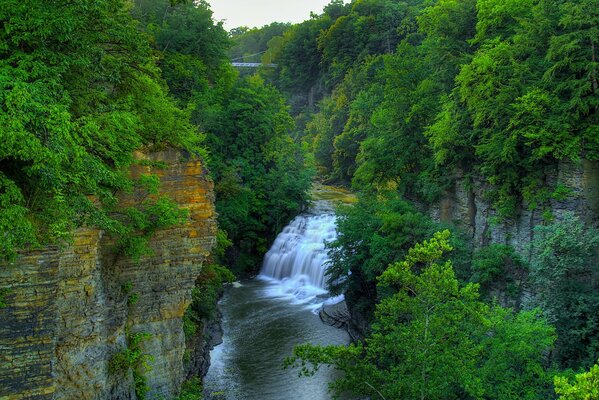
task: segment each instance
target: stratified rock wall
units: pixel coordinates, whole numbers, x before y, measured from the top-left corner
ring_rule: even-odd
[[[475,181],[466,187],[464,180],[458,179],[452,190],[447,192],[437,204],[429,209],[429,214],[436,220],[456,224],[469,234],[472,239],[474,246],[479,247],[494,243],[509,244],[525,255],[529,252],[528,245],[534,237],[534,227],[543,222],[542,210],[530,210],[527,204],[522,204],[518,216],[509,220],[504,220],[498,217],[486,198],[485,192],[491,189],[489,185],[481,181]],[[554,217],[560,219],[566,212],[571,212],[578,216],[589,225],[599,225],[599,163],[582,159],[579,163],[562,162],[556,166],[555,170],[547,175],[547,183],[553,186],[562,185],[569,189],[571,193],[565,200],[551,200],[549,207]]]
[[[451,189],[444,193],[437,203],[428,206],[414,197],[408,197],[420,210],[428,214],[433,220],[458,226],[470,239],[475,249],[494,243],[511,245],[529,262],[531,257],[530,243],[534,237],[534,227],[544,223],[543,210],[530,210],[527,204],[520,204],[518,216],[511,219],[501,219],[490,203],[486,194],[492,187],[482,180],[474,180],[458,177]],[[562,162],[556,165],[553,171],[546,176],[547,185],[553,186],[562,185],[570,190],[570,195],[561,201],[553,199],[547,205],[554,217],[559,220],[567,213],[574,213],[589,226],[599,227],[599,161],[582,160],[578,163]],[[357,336],[363,337],[368,329],[367,319],[356,307],[355,300],[346,294],[346,301],[351,317],[348,322],[348,328],[352,337]],[[497,292],[498,300],[505,305],[512,307],[519,307],[531,298],[528,289],[524,285],[519,289],[523,292],[516,298],[506,298],[505,293]],[[524,283],[524,276],[514,277],[523,280],[517,283]]]
[[[66,249],[51,248],[22,254],[13,265],[0,265],[0,288],[10,288],[7,298],[8,307],[0,310],[0,399],[136,399],[131,371],[120,375],[108,370],[109,359],[126,345],[126,330],[131,334],[139,332],[149,333],[151,337],[142,344],[144,352],[152,356],[151,369],[146,375],[149,388],[148,399],[174,397],[185,376],[183,361],[185,341],[182,325],[182,317],[191,300],[191,290],[205,260],[215,243],[216,231],[216,217],[214,209],[213,185],[200,161],[178,151],[170,150],[138,156],[147,159],[147,165],[161,165],[161,167],[135,166],[132,171],[134,175],[155,173],[161,180],[160,192],[166,194],[190,212],[187,224],[156,232],[150,243],[153,253],[137,262],[115,254],[113,242],[99,230],[83,228],[77,231],[72,245]],[[122,208],[141,201],[141,192],[121,197]],[[135,304],[128,304],[128,296],[137,296]]]

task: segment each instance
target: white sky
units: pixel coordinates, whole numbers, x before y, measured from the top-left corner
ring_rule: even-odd
[[[227,30],[240,26],[259,27],[266,25],[272,22],[291,22],[296,23],[309,19],[310,11],[320,14],[324,6],[330,2],[330,0],[208,0],[214,13],[213,18],[217,21],[224,20],[224,25]]]

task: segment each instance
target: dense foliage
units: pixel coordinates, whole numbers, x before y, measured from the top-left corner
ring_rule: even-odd
[[[155,177],[143,176],[136,183],[128,176],[128,167],[135,162],[133,151],[158,149],[168,146],[178,147],[206,158],[216,180],[221,221],[233,241],[231,263],[239,260],[240,269],[256,269],[267,242],[304,203],[309,180],[300,146],[289,138],[294,124],[278,91],[256,78],[240,79],[229,64],[228,53],[230,41],[221,23],[214,23],[208,3],[161,0],[138,0],[132,3],[121,0],[77,2],[73,4],[4,1],[0,6],[0,18],[3,28],[0,34],[0,124],[1,128],[0,161],[0,252],[2,258],[14,258],[18,249],[67,241],[75,228],[84,224],[100,227],[117,236],[119,249],[128,256],[137,257],[146,251],[145,243],[157,229],[181,222],[187,217],[169,198],[157,196],[159,183]],[[118,209],[117,192],[145,191],[147,200],[132,209]]]
[[[254,271],[260,267],[261,258],[274,236],[305,204],[311,175],[304,162],[304,154],[299,143],[294,142],[290,136],[294,125],[283,99],[276,89],[257,77],[240,77],[229,64],[227,53],[230,41],[221,24],[212,22],[212,14],[207,3],[197,2],[172,6],[167,0],[137,0],[134,13],[143,23],[145,30],[153,35],[155,48],[159,53],[163,77],[181,107],[191,110],[191,122],[205,132],[208,164],[216,184],[216,207],[219,214],[219,224],[232,242],[224,262],[236,272]],[[238,29],[248,35],[236,46],[249,47],[255,31]],[[264,38],[280,31],[285,25],[275,24],[265,29]]]
[[[599,269],[595,254],[599,241],[599,231],[595,229],[586,229],[579,219],[570,213],[564,219],[545,226],[536,227],[536,236],[533,246],[535,252],[531,268],[533,288],[538,304],[542,306],[549,318],[556,326],[558,335],[555,358],[564,366],[574,368],[581,366],[587,368],[593,365],[599,358],[599,285],[596,279]]]
[[[320,13],[268,41],[267,58],[280,68],[259,73],[287,94],[301,139],[309,144],[321,178],[351,187],[362,194],[355,207],[339,209],[338,239],[330,244],[329,285],[334,292],[344,292],[352,312],[352,322],[364,328],[365,343],[348,348],[301,347],[297,355],[305,361],[332,364],[348,373],[335,387],[374,397],[403,398],[550,398],[551,368],[589,368],[599,357],[597,282],[597,232],[569,214],[551,215],[557,201],[569,208],[578,193],[558,181],[556,172],[564,166],[599,162],[599,87],[597,57],[599,9],[593,0],[522,0],[413,0],[402,2],[387,0],[354,0],[347,2],[333,1]],[[484,232],[480,242],[474,243],[452,226],[453,247],[460,251],[451,255],[454,276],[465,288],[471,282],[479,284],[473,304],[487,304],[489,314],[479,313],[480,335],[496,335],[483,320],[505,319],[508,335],[531,334],[531,326],[554,324],[556,335],[540,346],[546,351],[535,354],[534,375],[543,382],[522,381],[528,360],[520,359],[517,373],[508,373],[515,387],[490,390],[499,383],[484,384],[482,356],[474,363],[480,370],[463,373],[478,383],[460,381],[461,364],[445,372],[453,383],[438,393],[414,379],[410,384],[399,378],[412,375],[406,359],[418,360],[407,351],[417,351],[419,345],[411,342],[405,353],[389,354],[395,331],[410,328],[404,304],[394,304],[395,320],[383,329],[380,308],[406,288],[376,284],[386,269],[406,257],[409,248],[442,228],[427,217],[442,197],[461,191],[471,192],[474,209],[481,202],[490,205],[488,224],[513,224],[524,210],[532,211],[531,224],[536,224],[533,244],[519,251]],[[487,351],[515,353],[524,349],[497,337]],[[501,377],[506,364],[495,358],[495,376]],[[518,313],[490,305],[495,303],[527,310]],[[418,275],[424,266],[416,262],[413,273]],[[416,388],[432,392],[418,394]]]
[[[383,299],[376,307],[376,317],[371,333],[364,343],[327,347],[304,345],[295,348],[293,356],[286,361],[288,365],[302,366],[303,374],[311,375],[322,364],[331,365],[345,373],[331,385],[337,395],[347,391],[359,395],[374,398],[403,399],[546,399],[550,386],[550,375],[543,370],[544,352],[551,348],[554,338],[554,329],[540,316],[538,310],[515,312],[499,306],[489,306],[479,299],[477,284],[460,285],[456,278],[450,261],[439,262],[443,253],[452,250],[449,240],[449,230],[434,234],[433,238],[409,249],[403,261],[391,264],[380,276],[378,285],[395,288],[394,294]]]
[[[230,31],[230,36],[233,43],[229,53],[233,61],[246,62],[259,62],[267,51],[271,40],[276,37],[281,36],[288,30],[291,24],[275,22],[260,28],[256,28],[238,27]],[[267,63],[271,61],[267,57]]]
[[[207,143],[211,151],[210,166],[216,179],[217,210],[221,227],[227,232],[234,245],[229,253],[229,263],[238,271],[256,270],[260,265],[262,257],[274,237],[301,208],[306,201],[311,175],[309,170],[305,168],[304,157],[301,147],[291,139],[290,133],[293,128],[293,121],[288,112],[283,99],[273,87],[266,85],[259,77],[249,77],[236,80],[222,89],[211,103],[196,112],[194,119],[208,132]]]
[[[559,400],[587,400],[599,398],[599,364],[595,364],[589,371],[578,374],[574,377],[574,382],[570,382],[568,378],[561,376],[555,377],[556,394],[560,395]]]
[[[29,1],[3,1],[0,5],[0,86],[0,256],[13,258],[17,249],[68,239],[73,229],[82,224],[92,224],[125,238],[135,229],[131,223],[131,215],[120,218],[109,214],[115,208],[117,191],[130,191],[134,185],[127,174],[135,150],[175,145],[197,153],[199,136],[184,113],[169,99],[162,84],[146,37],[139,32],[125,2],[120,0],[70,2],[69,3]],[[174,208],[164,201],[157,205],[146,204],[146,209]]]
[[[546,176],[559,160],[598,159],[598,89],[596,44],[599,39],[595,22],[599,17],[591,0],[564,1],[530,0],[523,2],[453,0],[396,2],[389,0],[356,0],[347,4],[332,2],[321,14],[291,28],[278,40],[271,40],[272,60],[281,66],[275,75],[264,73],[284,90],[321,96],[328,92],[305,129],[306,140],[312,141],[317,163],[330,180],[352,183],[357,190],[385,188],[398,184],[400,190],[423,201],[432,201],[457,178],[482,178],[492,186],[487,195],[501,216],[514,216],[523,200],[527,207],[543,209],[549,199],[567,196],[567,188],[547,184]]]

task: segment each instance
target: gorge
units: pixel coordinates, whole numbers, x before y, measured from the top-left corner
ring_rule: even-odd
[[[323,400],[329,398],[328,385],[337,374],[332,370],[322,369],[309,382],[299,377],[294,369],[282,369],[284,360],[292,351],[294,346],[303,343],[313,343],[323,345],[342,345],[350,342],[346,331],[323,324],[316,312],[325,304],[341,302],[343,296],[332,298],[328,295],[325,284],[325,273],[328,261],[324,243],[334,240],[336,236],[334,209],[336,203],[349,197],[347,193],[316,185],[313,194],[316,198],[309,211],[298,216],[286,226],[278,236],[265,256],[260,274],[255,279],[239,282],[228,288],[219,306],[223,314],[224,342],[213,350],[211,356],[212,363],[205,380],[207,394],[220,393],[213,397],[232,400],[255,399],[275,400],[285,398],[292,398],[300,400]]]
[[[189,213],[185,224],[161,231],[148,243],[153,252],[136,262],[115,252],[114,243],[99,229],[81,228],[76,232],[73,244],[65,249],[54,247],[21,254],[15,263],[3,264],[0,270],[0,287],[11,287],[8,306],[0,309],[0,398],[15,399],[135,399],[134,375],[127,365],[126,370],[112,370],[111,363],[120,352],[127,350],[133,336],[141,333],[149,335],[143,343],[143,353],[153,360],[147,371],[143,371],[147,381],[149,398],[175,397],[186,376],[183,359],[186,348],[182,318],[190,302],[195,279],[215,244],[216,231],[213,186],[201,161],[179,151],[168,150],[138,156],[143,159],[159,163],[161,167],[137,166],[132,169],[132,174],[155,173],[160,176],[161,193],[170,195]],[[140,201],[135,195],[125,195],[120,198],[123,204]]]
[[[590,400],[599,398],[599,100],[597,0],[334,0],[299,23],[274,22],[262,27],[225,28],[224,22],[216,20],[207,1],[171,0],[0,0],[0,400],[42,399],[79,400],[325,399],[335,396],[413,400]]]

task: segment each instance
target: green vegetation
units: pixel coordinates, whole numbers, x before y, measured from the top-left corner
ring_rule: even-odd
[[[239,27],[231,30],[229,34],[233,43],[229,52],[231,59],[240,62],[258,62],[261,60],[268,62],[272,61],[267,57],[263,60],[263,54],[268,50],[270,41],[274,38],[282,35],[288,30],[291,24],[275,22],[268,25],[258,28]]]
[[[216,207],[219,214],[219,225],[227,234],[232,243],[224,260],[225,264],[239,274],[257,269],[269,243],[292,216],[299,212],[308,199],[307,193],[312,175],[305,165],[305,155],[299,142],[294,142],[290,135],[295,127],[283,99],[276,89],[257,77],[238,77],[236,71],[228,64],[227,51],[230,42],[221,24],[213,23],[208,3],[198,2],[173,6],[166,0],[138,0],[132,13],[140,19],[145,31],[153,36],[153,47],[159,55],[162,74],[179,106],[190,111],[192,123],[204,132],[208,165],[216,184]],[[238,51],[255,51],[251,44],[255,39],[259,42],[283,30],[284,26],[275,24],[263,32],[264,39],[253,38],[254,30],[247,31],[246,39],[238,38],[247,49]]]
[[[7,304],[6,296],[10,294],[13,291],[10,289],[4,288],[0,288],[0,309],[8,307],[8,302]]]
[[[195,286],[192,291],[192,301],[183,318],[183,329],[187,339],[194,337],[198,329],[201,328],[206,321],[217,319],[217,303],[223,292],[223,284],[235,281],[235,275],[227,268],[217,263],[223,260],[227,249],[233,244],[227,237],[225,232],[221,230],[217,235],[217,245],[213,253],[213,263],[204,266],[200,274],[196,279]]]
[[[131,293],[127,298],[127,305],[130,306],[134,306],[139,300],[139,294],[137,293]]]
[[[268,245],[293,216],[299,212],[307,200],[311,177],[310,170],[305,168],[304,156],[300,145],[294,142],[290,135],[294,125],[282,98],[275,88],[267,85],[258,77],[251,77],[229,82],[217,99],[197,112],[195,118],[207,133],[207,143],[211,151],[210,166],[216,180],[217,207],[220,227],[226,231],[233,245],[227,254],[227,264],[237,273],[259,268],[263,254],[268,250]]]
[[[337,224],[339,234],[336,240],[328,244],[331,261],[328,271],[328,281],[330,288],[334,294],[344,293],[349,302],[367,318],[371,319],[377,298],[376,278],[393,262],[400,260],[411,245],[433,233],[433,223],[406,202],[396,197],[386,201],[375,201],[371,198],[362,198],[353,206],[339,207]],[[345,278],[350,273],[351,279]]]
[[[357,395],[394,399],[463,399],[467,398],[504,399],[545,399],[550,387],[550,375],[543,370],[544,353],[551,348],[554,338],[554,329],[540,315],[538,310],[516,312],[499,306],[490,306],[479,300],[478,286],[474,284],[461,285],[456,278],[450,261],[440,262],[444,253],[451,250],[448,230],[434,234],[433,238],[409,249],[403,261],[392,264],[378,278],[379,286],[395,288],[393,295],[383,298],[376,308],[376,316],[371,333],[363,343],[327,347],[304,345],[295,348],[293,356],[286,361],[287,365],[301,366],[303,375],[311,375],[322,364],[332,365],[345,374],[331,385],[337,395],[349,391]]]
[[[349,186],[360,195],[356,205],[338,208],[338,238],[328,245],[331,258],[328,282],[333,293],[345,293],[354,322],[366,334],[365,342],[345,348],[298,347],[295,362],[333,365],[347,373],[333,385],[338,393],[345,390],[374,398],[553,398],[551,376],[561,369],[589,369],[599,356],[597,232],[570,214],[552,215],[556,203],[574,199],[580,194],[555,178],[565,165],[579,166],[582,160],[599,161],[599,81],[597,69],[598,9],[592,0],[559,1],[445,0],[397,2],[390,0],[333,1],[319,14],[272,37],[275,27],[236,32],[237,53],[250,54],[249,49],[265,49],[256,39],[268,37],[264,59],[279,65],[276,70],[260,70],[257,74],[286,93],[296,124],[295,136],[305,143],[324,182]],[[511,225],[526,211],[532,211],[531,225],[542,217],[531,244],[515,244],[510,236],[500,243],[486,229],[476,243],[453,225],[450,246],[457,250],[436,263],[416,262],[395,286],[380,283],[388,268],[409,257],[409,248],[445,228],[428,217],[432,211],[439,212],[439,199],[471,191],[469,212],[481,203],[490,204],[488,223]],[[435,353],[419,347],[426,342],[416,329],[425,317],[405,293],[410,282],[451,294],[447,307],[457,307],[455,321],[442,313],[444,298],[438,298],[438,320],[449,336],[465,334],[464,340]],[[443,282],[426,282],[426,271],[437,271]],[[426,364],[426,386],[412,367]],[[420,342],[410,342],[408,334],[416,335]],[[451,259],[451,271],[441,268]],[[442,333],[438,342],[451,342]],[[406,344],[395,350],[391,344]]]
[[[592,1],[580,0],[571,2],[536,0],[522,2],[450,0],[396,2],[389,0],[355,0],[347,4],[334,0],[323,12],[271,39],[267,54],[281,67],[274,71],[262,71],[263,75],[289,94],[306,140],[310,143],[320,170],[332,181],[350,183],[359,191],[384,189],[397,185],[400,191],[425,202],[432,201],[457,179],[480,177],[491,185],[488,197],[502,217],[515,216],[522,201],[532,209],[543,209],[549,200],[567,193],[567,188],[549,185],[545,178],[560,160],[599,159],[596,54],[597,33],[593,23],[599,17]],[[314,114],[314,101],[320,100]]]
[[[201,381],[198,377],[194,377],[184,382],[181,388],[181,392],[179,396],[174,400],[202,400],[204,399],[202,386]]]
[[[568,378],[560,376],[555,377],[555,388],[557,394],[560,395],[559,400],[591,400],[599,398],[599,364],[595,364],[588,372],[581,373],[576,375],[572,384]]]
[[[436,231],[443,229],[442,225],[434,222],[397,194],[389,192],[385,195],[373,196],[362,195],[356,204],[338,208],[338,238],[327,245],[331,262],[328,269],[328,282],[330,289],[334,294],[345,293],[346,299],[355,310],[354,318],[365,317],[365,322],[373,319],[374,307],[381,294],[376,280],[390,264],[401,260],[413,244],[431,236]],[[456,251],[454,257],[457,274],[463,280],[470,276],[469,253],[467,243],[456,235],[450,239]]]
[[[328,245],[332,261],[329,268],[329,284],[334,293],[344,292],[352,310],[353,322],[364,328],[365,342],[345,347],[298,346],[288,364],[303,367],[302,374],[309,375],[323,363],[345,372],[345,377],[336,381],[331,388],[338,394],[348,391],[361,396],[393,398],[421,398],[420,388],[430,388],[423,398],[553,399],[551,381],[558,368],[588,368],[598,356],[596,281],[596,252],[599,236],[595,229],[585,228],[578,218],[567,214],[561,220],[536,227],[529,263],[509,245],[491,244],[470,253],[466,241],[449,237],[447,230],[433,240],[409,249],[412,244],[432,235],[440,227],[394,193],[389,191],[376,197],[362,195],[357,204],[338,210],[338,239]],[[498,302],[521,309],[524,289],[532,290],[535,296],[527,300],[526,310],[516,311],[499,306]],[[421,383],[413,366],[426,363],[428,385]],[[437,323],[435,332],[422,333],[426,322]],[[425,347],[424,336],[429,337],[432,348]],[[446,253],[451,247],[456,249],[449,260]],[[393,272],[399,274],[393,279],[388,278]],[[450,312],[443,314],[445,305]]]
[[[533,244],[534,255],[531,267],[531,277],[537,302],[545,311],[550,321],[554,323],[557,329],[558,337],[556,344],[555,357],[562,366],[573,368],[583,367],[588,369],[599,357],[599,294],[595,280],[599,269],[595,252],[599,243],[599,231],[595,229],[586,229],[580,220],[571,214],[567,214],[563,220],[544,226],[538,226]]]
[[[288,362],[309,375],[323,363],[346,373],[332,385],[335,392],[392,399],[549,399],[554,391],[563,399],[596,399],[599,350],[598,232],[570,214],[552,215],[552,204],[578,194],[555,178],[559,166],[599,160],[599,83],[597,58],[599,8],[594,0],[373,0],[331,1],[320,14],[296,25],[274,23],[262,28],[239,27],[228,34],[204,1],[134,0],[51,2],[4,0],[0,6],[0,260],[14,261],[21,250],[68,244],[76,227],[95,226],[113,237],[119,254],[138,260],[150,251],[147,242],[158,230],[187,221],[188,213],[159,191],[160,181],[155,175],[129,176],[130,166],[137,163],[163,169],[164,165],[135,160],[134,152],[176,148],[203,159],[214,181],[220,229],[213,262],[203,269],[184,320],[185,335],[194,337],[202,320],[213,318],[223,283],[256,270],[272,239],[308,203],[310,183],[316,171],[324,181],[350,187],[360,195],[353,205],[338,208],[338,238],[330,244],[329,284],[333,293],[345,293],[355,323],[363,328],[365,341],[345,347],[299,346]],[[488,213],[491,223],[508,223],[526,209],[543,218],[529,247],[522,253],[485,233],[479,244],[452,226],[451,233],[427,216],[432,205],[454,188],[473,189],[477,201],[492,204]],[[138,398],[144,398],[149,357],[140,348],[147,334],[127,332],[127,346],[111,358],[111,373],[133,373]],[[279,66],[241,75],[230,66],[230,58],[256,57]],[[198,380],[187,382],[180,399],[202,398]],[[129,281],[121,287],[130,307],[140,298]],[[118,197],[127,192],[140,200],[134,207],[119,207]],[[13,288],[0,289],[0,308],[7,306],[5,298]]]
[[[146,36],[138,31],[125,0],[111,0],[102,2],[84,1],[66,5],[45,4],[35,1],[4,1],[0,7],[0,19],[5,27],[0,34],[0,86],[0,121],[2,139],[0,149],[0,256],[14,260],[16,250],[47,244],[68,241],[74,228],[83,224],[95,225],[121,238],[121,246],[127,254],[136,255],[139,246],[153,227],[135,225],[145,214],[172,209],[172,205],[162,201],[149,201],[136,211],[131,210],[125,218],[115,217],[117,191],[130,192],[134,185],[127,172],[135,150],[169,146],[182,147],[193,153],[200,152],[199,136],[183,110],[179,109],[168,96],[166,87],[162,84]]]
[[[143,400],[149,389],[145,373],[151,370],[149,362],[153,361],[153,357],[143,352],[142,343],[152,337],[149,333],[138,332],[134,334],[127,330],[126,335],[126,346],[120,351],[114,354],[109,361],[108,365],[108,369],[111,374],[115,374],[126,375],[130,369],[132,371],[135,387],[135,392],[138,399]]]
[[[527,266],[520,256],[512,246],[497,244],[491,244],[480,249],[473,254],[471,281],[479,283],[481,292],[487,297],[491,298],[501,293],[513,302],[517,302],[521,298],[524,284],[527,278],[528,272]]]
[[[240,272],[256,268],[268,242],[305,203],[310,179],[301,147],[289,137],[294,126],[283,100],[276,90],[257,78],[240,79],[229,64],[227,52],[231,43],[221,24],[214,22],[207,2],[171,2],[167,0],[110,1],[100,2],[83,1],[76,4],[43,6],[34,1],[7,1],[0,6],[0,18],[6,28],[0,34],[1,71],[0,120],[2,138],[0,161],[0,257],[14,260],[17,250],[42,246],[49,243],[67,244],[74,229],[80,225],[96,226],[115,236],[119,253],[137,259],[150,250],[145,243],[157,230],[183,222],[188,217],[171,199],[158,195],[159,179],[145,175],[134,182],[127,173],[134,161],[134,150],[150,151],[172,146],[205,158],[216,181],[219,196],[217,206],[224,227],[233,241],[229,262]],[[142,199],[134,208],[118,209],[117,192],[133,192]],[[283,27],[273,26],[273,35],[281,33]]]
[[[199,326],[202,326],[203,321],[216,318],[217,307],[217,303],[222,293],[224,283],[229,283],[234,281],[235,277],[227,268],[214,264],[203,267],[201,274],[197,277],[196,285],[192,291],[192,303],[186,311],[184,318],[184,331],[187,338],[193,337],[196,333]]]

